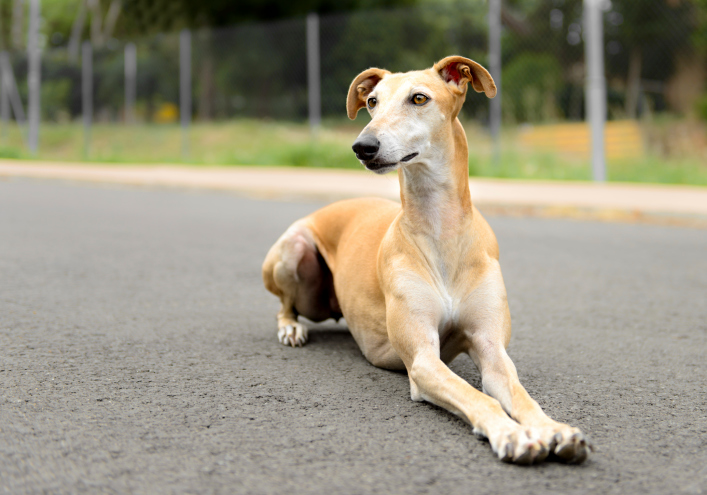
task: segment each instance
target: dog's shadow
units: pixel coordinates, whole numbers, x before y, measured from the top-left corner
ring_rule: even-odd
[[[308,346],[331,351],[348,351],[360,357],[361,361],[367,362],[350,332],[344,319],[342,319],[337,323],[332,320],[328,320],[320,323],[306,322],[308,329]],[[481,390],[481,375],[471,359],[465,355],[461,355],[448,364],[451,370],[479,390]],[[389,372],[406,374],[405,370],[396,371],[379,368],[383,372]]]
[[[358,346],[348,328],[344,319],[337,322],[333,320],[329,320],[319,323],[315,323],[305,320],[308,330],[308,341],[307,346],[313,348],[317,348],[325,350],[350,351],[361,356],[365,361]]]
[[[342,347],[346,348],[351,347],[357,347],[356,343],[346,325],[342,325],[334,322],[313,324],[308,322],[308,345],[315,345],[326,348]]]

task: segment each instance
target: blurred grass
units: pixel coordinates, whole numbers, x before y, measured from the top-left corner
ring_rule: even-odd
[[[243,120],[219,123],[196,123],[191,127],[188,158],[182,158],[182,136],[180,126],[171,124],[149,125],[96,124],[92,127],[90,148],[85,153],[83,127],[79,124],[43,123],[40,130],[40,150],[37,156],[31,156],[26,149],[24,131],[12,125],[0,135],[0,157],[74,162],[79,161],[132,164],[176,163],[196,166],[267,165],[363,169],[351,150],[351,145],[366,122],[327,122],[314,138],[306,124]],[[515,141],[515,129],[504,129],[502,151],[499,164],[495,164],[491,157],[491,141],[487,133],[475,124],[466,124],[470,152],[469,167],[472,176],[526,179],[591,180],[590,161],[580,157],[522,149]],[[642,158],[615,160],[608,163],[608,179],[616,181],[707,185],[707,162],[696,154],[666,158],[647,152]]]

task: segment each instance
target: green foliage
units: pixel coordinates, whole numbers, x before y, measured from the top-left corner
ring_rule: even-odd
[[[562,70],[556,58],[548,54],[524,53],[515,58],[504,68],[502,76],[503,86],[504,110],[507,116],[518,122],[535,122],[552,120],[558,117],[557,103],[555,99],[558,91],[562,84]]]
[[[195,79],[197,95],[206,91],[213,91],[215,106],[213,113],[215,118],[227,118],[235,114],[279,119],[300,120],[307,112],[307,85],[304,57],[306,40],[305,23],[299,19],[272,23],[265,29],[258,25],[244,25],[236,29],[207,31],[197,34],[194,44],[195,60],[199,61],[197,66],[200,76]],[[234,47],[249,47],[246,49],[234,49]],[[213,86],[209,88],[209,81],[213,81]]]
[[[435,62],[450,54],[459,54],[476,60],[482,63],[486,62],[485,46],[487,37],[485,16],[486,8],[480,0],[469,0],[461,10],[454,5],[430,5],[412,9],[355,13],[339,18],[331,18],[322,24],[322,66],[328,68],[322,79],[322,103],[324,113],[330,115],[342,115],[348,86],[357,73],[371,67],[380,67],[394,72],[428,68]],[[485,97],[479,96],[470,91],[464,115],[474,115],[485,110],[488,104]]]
[[[707,54],[707,0],[694,0],[696,6],[694,18],[696,28],[693,33],[693,38],[692,40],[694,44],[703,54]]]
[[[387,8],[413,5],[417,0],[241,0],[234,2],[230,0],[132,0],[125,0],[124,17],[120,27],[125,34],[145,34],[166,30],[173,30],[181,27],[226,26],[238,23],[300,17],[312,12],[317,12],[321,14],[376,8]]]
[[[707,92],[696,102],[696,110],[699,118],[707,122]]]
[[[42,29],[48,39],[50,46],[57,44],[62,44],[67,42],[70,34],[72,25],[78,12],[82,0],[43,0],[41,3],[41,12],[43,24]],[[52,36],[56,33],[60,34],[53,39]]]
[[[176,33],[157,35],[151,33],[188,26],[241,24],[234,27],[193,32],[193,99],[199,119],[245,117],[303,121],[307,115],[306,42],[304,15],[311,10],[322,13],[320,25],[322,109],[325,116],[342,116],[347,88],[356,73],[374,65],[398,72],[428,67],[436,60],[455,52],[486,64],[488,6],[486,0],[308,0],[304,1],[248,0],[236,3],[225,0],[125,0],[116,35],[123,40],[144,32],[151,34],[138,40],[138,117],[148,121],[163,102],[178,103],[178,45]],[[516,122],[534,122],[556,118],[581,119],[584,106],[583,43],[569,43],[567,33],[581,29],[582,0],[508,0],[504,2],[503,61],[503,94],[505,115]],[[623,113],[624,88],[613,82],[626,80],[629,53],[636,45],[644,52],[641,78],[665,83],[673,74],[673,61],[688,44],[704,37],[707,53],[707,0],[613,0],[605,21],[607,45],[613,43],[606,59],[609,94],[614,98],[609,107]],[[110,44],[95,51],[95,108],[101,119],[119,119],[123,110],[123,46]],[[63,94],[66,111],[73,119],[80,115],[80,66],[62,62],[48,49],[44,58],[55,65],[43,70],[43,80],[66,79],[72,81],[70,92],[59,94],[53,89],[48,94],[52,106]],[[44,0],[45,33],[51,40],[53,31],[62,32],[65,43],[80,0]],[[470,90],[462,116],[482,121],[487,118],[488,100]],[[665,110],[664,98],[650,93],[651,107],[656,111]],[[282,18],[297,17],[268,23],[249,24],[245,21]],[[17,81],[23,81],[25,68],[15,61]],[[560,25],[548,20],[560,12]],[[104,15],[111,0],[101,0]],[[47,113],[56,118],[57,108]],[[17,52],[12,59],[25,57]]]
[[[44,81],[41,86],[41,108],[44,119],[55,120],[53,121],[69,118],[66,103],[70,95],[72,87],[72,81],[66,77],[59,79],[52,79]]]
[[[607,55],[607,77],[628,75],[630,51],[638,51],[642,56],[641,78],[659,81],[667,81],[673,72],[676,55],[690,45],[692,35],[698,31],[697,16],[701,13],[699,5],[691,0],[678,1],[658,0],[614,0],[611,14],[606,17],[605,39],[607,43],[617,43],[617,53]],[[617,13],[621,16],[616,22],[611,22]]]

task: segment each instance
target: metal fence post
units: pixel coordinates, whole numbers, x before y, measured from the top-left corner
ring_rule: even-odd
[[[134,121],[134,109],[136,97],[136,86],[137,64],[136,47],[134,43],[126,43],[124,51],[125,92],[124,113],[124,119],[126,124],[132,124]]]
[[[82,84],[81,88],[82,92],[82,113],[84,129],[84,158],[88,158],[90,147],[93,107],[93,82],[92,59],[92,46],[90,41],[84,41],[82,44]]]
[[[40,15],[40,0],[30,0],[30,13],[28,39],[28,101],[28,119],[29,123],[28,138],[28,146],[31,153],[35,154],[38,150],[39,127],[40,117],[40,95],[41,73],[41,57],[40,48],[38,43]]]
[[[10,60],[9,53],[5,51],[0,53],[0,69],[2,76],[2,86],[4,93],[4,100],[2,105],[7,105],[4,110],[0,110],[3,120],[9,121],[10,109],[14,114],[16,122],[21,126],[25,124],[26,119],[21,99],[19,94],[14,76],[13,69]]]
[[[192,108],[191,75],[191,33],[188,29],[184,29],[180,33],[180,116],[182,132],[182,155],[185,160],[189,154],[189,128],[191,120]]]
[[[602,0],[584,0],[585,34],[585,55],[587,71],[586,80],[586,95],[587,115],[589,120],[591,132],[591,148],[593,180],[598,181],[606,181],[604,134],[606,115],[606,83],[604,69],[604,57]]]
[[[307,49],[307,67],[308,103],[310,128],[315,135],[321,123],[321,104],[320,71],[319,24],[319,16],[315,13],[311,13],[307,16],[306,25]]]
[[[497,94],[490,102],[489,125],[493,143],[492,160],[496,170],[500,169],[500,138],[502,117],[501,82],[502,61],[501,60],[501,0],[489,0],[488,24],[489,28],[489,69],[497,88]]]

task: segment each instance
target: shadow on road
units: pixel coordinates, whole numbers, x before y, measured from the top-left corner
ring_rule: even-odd
[[[322,326],[324,327],[309,328],[309,338],[308,345],[315,345],[327,348],[336,348],[338,349],[351,347],[352,348],[357,348],[356,344],[351,334],[348,329],[337,326]]]

